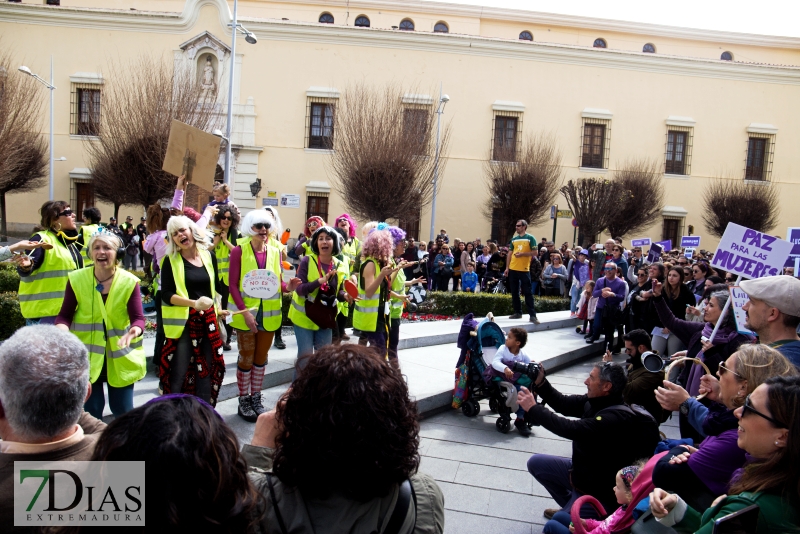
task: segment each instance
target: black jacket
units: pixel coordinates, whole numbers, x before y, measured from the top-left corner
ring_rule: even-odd
[[[572,440],[572,465],[571,480],[574,487],[581,493],[594,496],[610,511],[617,505],[613,490],[616,473],[624,467],[634,464],[637,460],[651,457],[659,440],[658,426],[655,420],[622,410],[610,409],[598,415],[601,410],[624,403],[621,394],[593,398],[589,399],[587,395],[562,395],[546,379],[536,391],[556,412],[566,416],[581,418],[577,420],[565,419],[538,403],[526,414],[525,419],[530,422],[537,423],[560,437]]]

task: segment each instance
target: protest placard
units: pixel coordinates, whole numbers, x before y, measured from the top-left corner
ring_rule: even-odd
[[[277,274],[267,269],[256,269],[245,274],[242,281],[242,288],[245,294],[249,297],[261,299],[268,299],[273,297],[279,290],[280,286],[280,282]]]
[[[673,249],[672,248],[672,240],[666,240],[657,242],[655,243],[658,244],[662,247],[662,252],[668,252]]]
[[[680,247],[687,247],[696,248],[700,246],[700,240],[701,240],[700,236],[682,236],[680,242]]]
[[[172,119],[167,149],[161,169],[176,176],[185,175],[187,182],[191,182],[205,191],[211,191],[214,184],[214,178],[219,156],[221,139],[209,133],[176,120]]]
[[[745,328],[746,318],[746,313],[743,309],[744,304],[749,301],[748,295],[738,286],[731,286],[729,289],[733,310],[738,332],[744,334],[756,336],[755,332],[749,330]]]
[[[694,248],[685,248],[684,251],[684,257],[691,260],[693,257],[695,250]]]
[[[784,266],[787,267],[793,267],[796,277],[800,271],[800,228],[796,227],[789,227],[787,233],[787,240],[793,244],[793,248]]]
[[[648,254],[647,259],[647,263],[651,264],[659,261],[662,253],[663,249],[662,245],[658,243],[653,243],[650,248]]]
[[[718,267],[723,270],[751,279],[782,274],[782,269],[793,247],[792,243],[734,223],[729,223],[715,252],[711,263],[712,267]]]
[[[651,238],[647,237],[648,238],[642,238],[634,239],[630,242],[632,247],[637,247],[650,246],[651,244]]]

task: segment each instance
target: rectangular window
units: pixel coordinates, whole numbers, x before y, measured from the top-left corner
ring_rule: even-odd
[[[333,117],[335,106],[333,102],[320,102],[310,101],[309,106],[308,133],[307,148],[329,150],[333,149],[333,142],[334,130]]]
[[[520,117],[503,115],[496,115],[494,121],[494,132],[493,153],[492,160],[497,161],[516,161],[517,144],[519,139]]]
[[[320,216],[324,221],[328,221],[328,203],[329,197],[328,193],[308,192],[307,195],[307,204],[306,219],[307,219],[313,216]]]
[[[766,172],[769,160],[769,150],[770,140],[766,137],[756,137],[750,136],[748,142],[748,146],[746,163],[745,180],[755,180],[762,181],[766,179]]]
[[[76,213],[78,218],[82,219],[83,215],[83,211],[87,208],[95,206],[95,198],[93,184],[91,178],[72,178],[71,183],[72,189],[71,194],[70,205]]]
[[[73,83],[71,94],[71,117],[70,132],[72,135],[95,136],[99,134],[101,114],[101,86],[97,84],[83,84]]]
[[[607,168],[605,164],[605,147],[606,125],[585,123],[583,129],[583,145],[582,152],[581,167],[590,168]]]
[[[510,224],[506,211],[495,207],[492,212],[491,229],[491,239],[496,241],[501,246],[507,246],[510,240]]]
[[[410,107],[403,110],[403,129],[404,135],[412,136],[418,148],[418,154],[425,154],[427,151],[430,120],[429,119],[429,112],[428,106],[423,107]]]
[[[679,239],[682,234],[683,224],[683,219],[678,217],[664,217],[662,227],[662,240],[671,240],[674,248],[678,246],[680,242]]]
[[[665,174],[680,175],[691,175],[691,162],[693,138],[693,128],[688,126],[668,125],[666,142],[665,161]]]

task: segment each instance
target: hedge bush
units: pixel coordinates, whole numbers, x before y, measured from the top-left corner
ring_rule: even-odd
[[[421,304],[419,311],[426,313],[433,313],[441,315],[462,316],[472,312],[475,316],[484,316],[490,312],[497,316],[511,315],[513,312],[511,295],[501,294],[454,292],[430,292],[427,300]],[[535,297],[534,302],[537,313],[569,310],[569,300],[557,297]]]
[[[10,269],[5,267],[0,270],[0,293],[11,292],[17,292],[19,288],[20,278],[14,266]],[[0,265],[4,265],[1,262]]]
[[[15,292],[2,292],[0,295],[0,316],[2,319],[0,322],[0,340],[4,340],[10,337],[18,329],[24,327],[26,322],[21,313],[17,293]]]

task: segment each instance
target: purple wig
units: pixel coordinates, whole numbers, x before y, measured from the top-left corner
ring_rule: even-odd
[[[344,213],[335,219],[335,226],[338,226],[338,222],[341,220],[347,220],[349,224],[349,237],[352,238],[356,236],[357,224],[348,213]]]
[[[406,236],[406,232],[400,228],[395,226],[390,226],[386,229],[391,235],[393,240],[393,244],[396,248],[400,242],[404,240]]]

